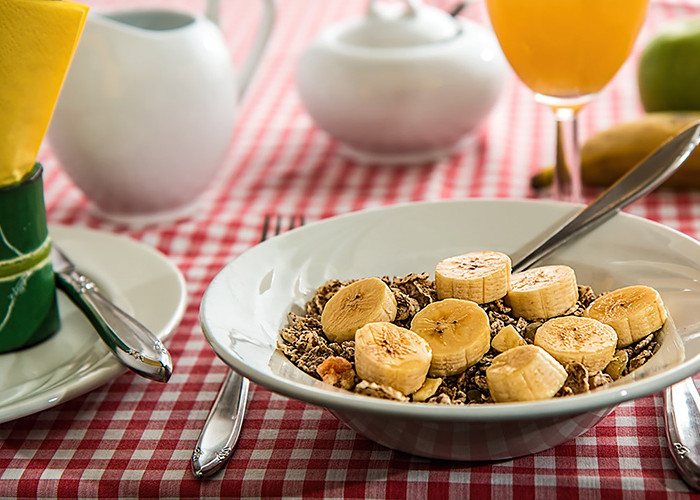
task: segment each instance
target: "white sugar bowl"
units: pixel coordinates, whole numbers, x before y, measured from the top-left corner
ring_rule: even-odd
[[[491,31],[472,21],[454,17],[437,8],[422,4],[421,0],[406,0],[402,2],[383,2],[370,0],[366,16],[328,27],[313,41],[300,58],[297,76],[299,94],[306,109],[317,125],[343,144],[343,150],[359,160],[382,163],[413,163],[435,160],[452,151],[463,136],[481,122],[496,102],[504,80],[506,64],[496,39]]]

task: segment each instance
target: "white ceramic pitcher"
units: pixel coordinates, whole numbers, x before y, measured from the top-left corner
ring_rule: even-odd
[[[263,0],[264,11],[256,39],[237,77],[222,34],[217,25],[219,0],[209,0],[206,15],[198,16],[167,10],[136,10],[89,14],[82,37],[56,107],[48,135],[52,148],[66,172],[102,214],[117,220],[151,222],[184,215],[193,207],[198,197],[207,187],[221,164],[231,140],[237,103],[245,91],[269,38],[274,21],[274,0]]]

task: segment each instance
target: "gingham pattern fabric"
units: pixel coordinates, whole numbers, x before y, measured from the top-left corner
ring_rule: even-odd
[[[483,197],[515,198],[536,197],[529,189],[529,177],[542,166],[553,163],[554,127],[550,111],[534,103],[530,92],[510,73],[504,92],[484,125],[465,139],[458,153],[436,164],[387,168],[356,164],[338,155],[338,144],[316,128],[300,103],[295,86],[295,66],[299,54],[321,28],[363,11],[366,0],[278,0],[278,21],[272,42],[238,116],[235,137],[216,181],[193,219],[135,230],[95,217],[85,198],[63,172],[47,145],[39,156],[45,167],[46,203],[50,222],[91,227],[124,234],[161,250],[184,272],[190,299],[182,322],[167,343],[175,362],[175,373],[168,384],[151,383],[127,372],[97,390],[54,408],[0,425],[0,497],[63,497],[70,498],[187,497],[466,498],[594,498],[683,497],[691,494],[677,475],[666,448],[660,396],[649,397],[621,405],[594,428],[577,439],[533,456],[493,463],[465,464],[419,458],[385,449],[345,428],[329,412],[252,386],[247,416],[238,446],[226,470],[208,481],[195,480],[190,473],[191,450],[227,369],[206,344],[196,319],[202,294],[218,270],[258,240],[265,213],[302,214],[310,221],[374,206],[417,200]],[[700,12],[698,0],[653,3],[635,53],[602,94],[581,115],[582,137],[641,114],[635,82],[639,48],[664,21]],[[694,237],[700,237],[700,193],[667,191],[652,195],[628,211],[666,224]],[[223,1],[222,25],[236,60],[241,60],[251,41],[259,9],[251,0]],[[189,10],[201,9],[200,3],[186,0],[106,0],[92,5],[106,7],[149,4]],[[484,4],[474,2],[464,15],[486,23]],[[440,1],[435,4],[447,9],[457,2]]]

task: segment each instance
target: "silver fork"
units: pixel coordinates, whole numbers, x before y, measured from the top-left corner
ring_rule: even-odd
[[[237,443],[240,433],[246,410],[249,381],[241,376],[233,370],[229,370],[201,431],[192,454],[191,467],[193,474],[198,478],[207,478],[219,471],[228,461]],[[284,217],[277,215],[273,224],[271,215],[266,214],[262,228],[260,242],[264,241],[272,235],[279,235],[284,229]],[[305,221],[303,214],[291,217],[286,230],[294,229],[298,225],[304,225]]]

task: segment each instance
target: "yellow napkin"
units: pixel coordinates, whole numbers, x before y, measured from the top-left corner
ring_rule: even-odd
[[[66,1],[44,0],[0,0],[0,19],[2,23],[0,30],[0,186],[18,181],[30,171],[35,161],[63,82],[83,27],[88,10],[88,6]]]

